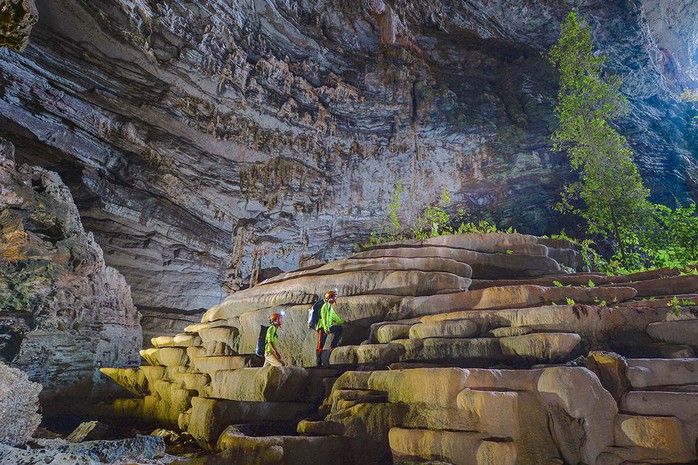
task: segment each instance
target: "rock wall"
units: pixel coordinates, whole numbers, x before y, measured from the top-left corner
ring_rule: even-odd
[[[188,326],[183,333],[153,338],[154,347],[140,352],[147,364],[135,369],[105,368],[101,370],[137,397],[115,401],[112,414],[126,418],[148,419],[188,432],[206,449],[220,453],[208,458],[185,460],[184,464],[321,464],[330,456],[339,464],[384,464],[445,463],[469,465],[506,465],[575,464],[618,465],[631,463],[692,464],[698,457],[698,358],[698,276],[695,271],[666,269],[615,277],[591,273],[572,273],[580,255],[572,243],[523,235],[488,234],[445,236],[422,242],[412,241],[392,243],[319,266],[282,274],[235,294],[206,312],[201,323]],[[331,283],[340,290],[336,310],[345,321],[346,339],[336,348],[323,354],[324,368],[314,368],[316,333],[306,327],[308,307]],[[289,367],[261,367],[262,358],[251,354],[261,325],[280,308],[285,310],[278,346]]]
[[[658,200],[696,198],[695,133],[690,131],[691,109],[674,98],[696,80],[696,4],[690,1],[660,2],[656,0],[550,2],[363,0],[351,4],[334,0],[310,2],[253,0],[186,2],[87,0],[37,0],[40,19],[23,54],[0,49],[0,132],[16,142],[19,158],[58,172],[72,191],[84,223],[104,249],[106,262],[123,273],[132,287],[135,303],[148,319],[182,327],[191,316],[216,304],[254,275],[262,278],[293,269],[311,256],[325,260],[344,256],[383,220],[396,181],[405,184],[405,222],[448,187],[456,209],[464,206],[529,234],[559,229],[551,208],[569,172],[563,156],[549,152],[557,77],[540,54],[555,42],[559,22],[572,7],[589,21],[600,50],[611,58],[610,66],[622,76],[633,110],[620,126],[636,152],[640,168]]]
[[[81,408],[90,409],[90,403],[114,391],[98,375],[97,368],[103,366],[131,366],[138,363],[138,352],[142,339],[138,313],[132,302],[129,288],[121,274],[104,263],[102,250],[84,229],[70,193],[57,174],[40,168],[14,164],[14,146],[0,139],[0,316],[0,360],[27,373],[30,379],[42,385],[41,400],[45,416],[64,412],[79,413]]]

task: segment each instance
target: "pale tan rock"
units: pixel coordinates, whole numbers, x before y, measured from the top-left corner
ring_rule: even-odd
[[[635,446],[665,453],[668,458],[682,457],[686,461],[695,459],[695,444],[691,444],[686,440],[684,428],[680,421],[674,417],[642,416],[619,414],[615,423],[615,444],[622,447]]]
[[[187,366],[189,363],[189,358],[187,354],[186,349],[177,347],[165,347],[153,349],[157,351],[157,360],[163,365],[168,367],[181,366]]]
[[[201,329],[198,333],[204,344],[212,342],[218,342],[226,344],[234,351],[238,350],[240,342],[240,332],[237,327],[223,326],[218,326],[213,328]]]
[[[406,352],[402,345],[389,343],[391,344],[365,344],[357,346],[343,346],[335,348],[331,353],[329,361],[331,365],[358,364],[378,364],[386,366],[399,360],[401,356]]]
[[[513,442],[491,441],[483,440],[477,450],[476,459],[476,465],[517,465],[517,448]]]
[[[235,326],[231,325],[228,319],[216,319],[214,320],[204,320],[200,323],[189,325],[184,328],[185,333],[194,333],[198,334],[200,331],[221,326]]]
[[[153,366],[165,366],[163,362],[160,359],[160,353],[158,348],[151,348],[145,349],[140,350],[140,354],[143,359],[149,364]]]
[[[151,343],[155,348],[164,347],[170,347],[174,346],[174,338],[170,336],[161,336],[157,337],[151,338]]]
[[[144,372],[138,368],[101,368],[98,370],[115,381],[121,386],[138,396],[145,396],[148,392],[148,380]]]
[[[210,355],[208,353],[204,347],[194,346],[190,346],[192,347],[187,347],[186,350],[187,356],[191,359],[199,357],[205,357]]]
[[[399,344],[405,346],[405,354],[401,360],[406,361],[443,361],[502,360],[501,346],[497,338],[431,338],[425,339],[394,340],[393,344]]]
[[[293,304],[312,304],[329,289],[338,289],[339,296],[355,296],[365,294],[385,294],[396,296],[428,295],[438,292],[458,291],[467,289],[471,280],[451,273],[439,272],[427,272],[415,270],[399,271],[378,271],[346,272],[332,275],[304,276],[288,280],[278,284],[259,285],[233,294],[221,304],[208,310],[202,320],[206,322],[218,319],[235,317],[251,311]]]
[[[627,283],[623,285],[634,287],[637,291],[637,296],[642,297],[672,295],[690,294],[698,292],[698,275],[691,275],[667,277]]]
[[[684,425],[686,429],[686,433],[694,442],[698,437],[698,392],[677,392],[655,391],[630,391],[624,395],[620,403],[620,408],[624,413],[648,416],[655,416],[659,417],[670,416],[679,419]]]
[[[593,351],[588,354],[584,366],[596,374],[604,388],[609,391],[618,403],[622,397],[630,388],[630,383],[627,378],[628,365],[626,359],[619,355],[612,352]]]
[[[210,374],[220,370],[232,370],[262,365],[253,357],[245,356],[215,356],[213,357],[200,357],[191,359],[191,365],[200,372]]]
[[[259,284],[264,285],[281,282],[301,276],[309,276],[335,274],[348,271],[380,271],[417,270],[427,272],[441,271],[468,278],[472,276],[472,269],[468,264],[446,257],[393,257],[359,258],[355,256],[350,258],[333,261],[322,266],[311,270],[302,270],[284,273],[264,281]]]
[[[643,390],[647,388],[657,388],[663,386],[677,386],[693,384],[698,384],[698,359],[627,359],[628,367],[627,376],[633,388],[639,390]]]
[[[302,420],[298,423],[297,430],[298,434],[302,436],[341,436],[344,431],[344,426],[340,423],[332,421],[318,421]]]
[[[149,384],[151,385],[157,380],[164,379],[167,369],[163,366],[142,366],[138,368],[145,376]]]
[[[478,430],[496,437],[519,437],[518,411],[518,393],[511,391],[483,391],[466,388],[457,395],[457,402],[458,408],[473,416],[476,420]]]
[[[255,437],[236,434],[230,434],[226,431],[221,436],[220,447],[224,449],[217,457],[220,464],[241,465],[275,464],[284,465],[322,465],[327,463],[329,456],[334,464],[341,465],[350,465],[354,463],[358,463],[355,457],[364,457],[360,450],[355,455],[345,438],[330,437],[286,436],[264,437]]]
[[[238,353],[230,347],[227,343],[218,341],[208,341],[202,343],[203,353],[201,356],[215,357],[222,356],[230,356],[235,355]]]
[[[527,327],[518,327],[511,326],[507,327],[494,328],[488,332],[491,336],[499,338],[506,337],[518,336],[528,334],[532,332],[532,329]]]
[[[540,332],[572,332],[580,335],[585,340],[593,341],[610,339],[631,332],[643,333],[649,323],[666,320],[666,309],[645,309],[639,311],[635,308],[627,308],[621,304],[618,308],[578,305],[556,305],[527,308],[492,310],[476,310],[460,311],[421,317],[421,321],[430,322],[461,318],[472,320],[477,323],[480,330],[484,332],[491,328],[505,326],[525,326]]]
[[[575,303],[583,303],[592,304],[605,300],[610,306],[612,302],[621,302],[632,298],[636,292],[632,287],[596,287],[592,288],[572,287],[547,287],[532,285],[515,285],[494,287],[472,291],[413,297],[406,297],[401,304],[399,312],[401,318],[412,318],[425,315],[429,315],[474,309],[493,309],[518,308],[548,305],[554,303],[562,304],[566,303],[568,298]]]
[[[698,347],[698,319],[689,320],[668,321],[652,323],[647,326],[647,333],[655,340],[675,344],[683,344]]]
[[[499,341],[501,345],[502,354],[508,358],[520,358],[525,360],[546,361],[554,361],[564,359],[578,346],[581,341],[581,336],[571,333],[533,333],[524,335],[500,338]]]
[[[198,396],[206,396],[210,389],[210,378],[207,374],[186,372],[182,373],[174,373],[170,375],[171,380],[178,385],[179,388],[196,391]]]
[[[134,418],[145,418],[144,411],[144,399],[115,399],[112,405],[112,411],[117,417]]]
[[[477,452],[485,436],[477,432],[458,432],[395,428],[391,428],[388,437],[394,460],[398,461],[402,459],[418,457],[423,460],[434,460],[445,461],[454,465],[468,465],[477,464]]]
[[[613,438],[614,423],[618,408],[614,399],[602,386],[595,374],[586,368],[570,367],[555,367],[545,369],[538,380],[538,391],[551,417],[553,434],[564,459],[568,463],[594,463],[598,455],[607,447],[614,445]]]
[[[403,324],[382,324],[376,329],[375,334],[376,342],[383,343],[387,343],[397,339],[404,339],[408,338],[411,325]]]
[[[177,347],[185,347],[200,346],[203,342],[201,338],[196,334],[185,333],[181,333],[173,336],[173,345]]]
[[[211,376],[211,395],[216,398],[241,401],[273,402],[278,401],[301,401],[306,398],[308,390],[307,382],[309,373],[304,369],[299,367],[274,367],[270,366],[262,368],[246,368],[234,370],[224,370],[213,372]]]
[[[409,337],[412,339],[441,338],[466,338],[474,336],[477,332],[478,328],[476,324],[469,320],[460,319],[462,320],[449,320],[434,322],[420,323],[412,326],[409,331]]]
[[[192,408],[185,425],[188,433],[192,435],[201,446],[209,450],[216,450],[227,445],[223,440],[219,441],[223,432],[229,425],[260,422],[280,422],[297,421],[312,412],[313,404],[286,402],[281,403],[273,402],[243,402],[195,397],[191,399]]]
[[[430,369],[423,368],[409,370],[391,371],[377,371],[370,374],[368,388],[387,392],[390,403],[404,402],[409,403],[425,403],[444,407],[457,406],[457,394],[464,389],[467,375],[467,370],[454,368]]]

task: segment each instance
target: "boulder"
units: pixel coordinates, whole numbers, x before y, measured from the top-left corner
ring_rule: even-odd
[[[578,335],[573,333],[532,333],[519,336],[505,337],[499,339],[503,356],[510,359],[522,359],[528,361],[542,361],[549,362],[562,360],[568,357],[579,344],[582,338]]]
[[[623,285],[634,287],[637,291],[637,297],[661,296],[689,294],[698,292],[698,275],[692,274],[688,274],[690,275],[666,277],[626,283]]]
[[[394,324],[388,323],[386,324],[380,324],[373,333],[375,337],[375,342],[382,343],[387,343],[397,339],[404,339],[409,337],[411,325],[407,324]]]
[[[173,345],[177,347],[183,347],[200,346],[203,342],[201,338],[196,334],[185,333],[181,333],[173,336]]]
[[[461,362],[480,363],[486,361],[500,361],[504,359],[501,350],[501,346],[497,338],[430,338],[425,339],[394,340],[392,344],[401,344],[405,349],[405,354],[402,361],[437,361],[444,363],[457,361]]]
[[[340,423],[332,421],[318,421],[302,420],[298,423],[297,430],[298,434],[302,436],[341,436],[344,431],[344,426]]]
[[[310,414],[314,409],[313,404],[288,402],[243,402],[195,397],[191,399],[192,409],[184,426],[187,432],[193,436],[201,446],[209,450],[218,450],[226,444],[219,441],[222,433],[230,425],[247,423],[276,424],[288,423],[293,425],[304,416]]]
[[[463,319],[459,320],[448,320],[435,322],[421,323],[412,326],[409,331],[409,337],[412,339],[440,338],[466,338],[474,336],[477,332],[477,324],[469,320]]]
[[[609,391],[618,403],[622,397],[630,388],[630,383],[627,376],[628,366],[626,359],[619,355],[611,352],[592,351],[588,355],[583,365],[596,374],[604,388]]]
[[[198,333],[204,344],[213,342],[224,343],[234,351],[239,350],[240,340],[240,332],[237,327],[227,326],[218,326],[211,328],[201,329]]]
[[[685,432],[682,424],[676,417],[643,416],[619,414],[615,423],[615,442],[617,446],[626,447],[637,447],[661,453],[662,457],[666,460],[685,462],[696,459],[695,444],[686,440]]]
[[[672,359],[668,360],[660,359],[627,359],[628,367],[627,373],[628,379],[634,389],[639,390],[647,390],[651,389],[660,390],[670,390],[668,389],[659,389],[665,387],[675,388],[683,385],[698,384],[698,359]]]
[[[483,440],[478,448],[476,456],[476,461],[477,465],[517,465],[517,450],[516,446],[513,442],[491,441]]]
[[[405,348],[399,344],[390,343],[388,344],[365,344],[357,346],[344,346],[335,348],[331,353],[329,361],[331,365],[377,364],[378,365],[387,366],[399,360],[405,352]]]
[[[396,462],[408,459],[433,460],[443,461],[456,465],[471,465],[477,463],[477,452],[483,440],[486,436],[478,432],[466,432],[434,431],[426,429],[407,429],[395,427],[390,429],[388,438],[393,457]]]
[[[499,338],[506,337],[510,337],[523,335],[531,333],[533,330],[527,327],[520,327],[510,326],[508,327],[503,327],[495,328],[489,331],[490,336]]]
[[[613,435],[618,407],[610,393],[603,388],[598,378],[589,369],[573,367],[556,367],[545,369],[538,380],[537,389],[551,417],[551,429],[556,442],[566,463],[595,463],[597,456],[607,447],[614,445]]]
[[[68,442],[77,443],[89,440],[97,440],[102,439],[106,436],[109,426],[106,424],[96,421],[90,421],[88,422],[83,422],[76,428],[65,438]]]
[[[240,401],[273,402],[287,402],[302,401],[306,399],[309,388],[307,385],[308,373],[305,369],[298,367],[275,367],[270,366],[262,368],[247,368],[232,370],[222,370],[211,373],[211,395],[216,398]]]
[[[686,433],[693,442],[698,438],[698,392],[676,392],[654,391],[631,391],[625,394],[619,406],[624,413],[646,416],[667,417],[674,417],[680,420],[686,428]]]
[[[456,407],[458,393],[464,389],[468,372],[462,369],[454,368],[442,368],[432,369],[417,369],[394,371],[375,371],[369,377],[368,388],[388,392],[388,398],[391,403],[413,403],[428,404],[443,407]]]
[[[191,359],[191,366],[200,372],[210,374],[220,370],[232,370],[261,365],[261,361],[259,357],[253,356],[214,356],[210,357],[196,357]]]
[[[665,321],[652,323],[647,326],[647,333],[655,340],[675,344],[683,344],[698,347],[698,319],[693,319],[689,320]]]

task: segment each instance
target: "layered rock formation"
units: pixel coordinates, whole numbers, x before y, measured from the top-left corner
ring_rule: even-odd
[[[503,226],[516,226],[522,232],[541,233],[553,229],[552,205],[568,171],[562,155],[549,153],[557,78],[540,53],[555,43],[559,21],[574,7],[589,21],[600,50],[611,58],[609,65],[622,76],[633,109],[620,128],[630,141],[646,179],[658,199],[695,197],[696,137],[689,127],[692,110],[674,98],[696,80],[696,2],[647,0],[550,2],[363,0],[350,4],[340,1],[207,1],[37,0],[40,19],[23,54],[0,49],[0,133],[13,136],[20,158],[59,172],[72,191],[86,226],[104,249],[107,262],[125,274],[150,335],[160,327],[181,328],[247,281],[293,269],[310,255],[326,260],[344,256],[384,218],[389,196],[398,180],[406,186],[404,221],[448,187],[456,209],[462,206],[489,214]]]
[[[0,360],[27,373],[30,379],[42,385],[41,400],[45,416],[65,412],[78,413],[80,406],[89,409],[89,403],[112,390],[98,375],[97,368],[103,366],[131,366],[137,363],[141,337],[138,313],[132,302],[129,288],[121,274],[104,263],[102,251],[91,235],[84,230],[70,193],[57,174],[40,168],[16,165],[13,158],[14,147],[0,138]]]
[[[329,455],[336,463],[363,464],[434,462],[481,465],[588,463],[598,465],[631,463],[688,464],[697,460],[698,335],[698,274],[667,269],[619,277],[587,273],[570,273],[581,261],[574,244],[522,235],[445,236],[421,242],[392,243],[322,265],[283,274],[235,294],[206,312],[201,322],[176,335],[153,338],[154,348],[140,352],[148,365],[135,369],[101,369],[134,395],[114,403],[114,414],[128,418],[146,418],[188,432],[205,448],[221,453],[185,464],[324,463]],[[330,368],[301,368],[314,365],[315,332],[306,328],[308,306],[330,286],[339,288],[338,314],[347,321],[345,343],[323,356]],[[290,367],[261,367],[261,358],[251,354],[261,325],[280,308],[286,311],[278,345]]]

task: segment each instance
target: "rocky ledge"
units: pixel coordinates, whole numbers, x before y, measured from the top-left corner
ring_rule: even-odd
[[[147,364],[137,369],[101,369],[131,393],[113,404],[113,415],[150,420],[187,432],[216,456],[182,461],[186,464],[324,464],[329,455],[337,464],[444,463],[471,465],[528,465],[578,463],[612,465],[632,463],[695,464],[698,433],[698,272],[665,269],[617,277],[575,271],[580,265],[580,254],[573,243],[520,235],[491,234],[441,237],[421,242],[390,243],[333,262],[280,275],[234,295],[206,312],[201,323],[188,326],[183,333],[153,338],[154,348],[140,352]],[[304,368],[314,365],[315,332],[307,329],[308,306],[328,289],[336,287],[341,295],[335,309],[346,322],[344,344],[323,356],[328,368]],[[290,367],[261,367],[261,359],[251,353],[260,327],[273,311],[286,310],[278,344]]]
[[[27,373],[30,379],[42,385],[41,402],[46,416],[66,411],[74,415],[80,407],[89,408],[89,402],[107,394],[111,388],[98,376],[97,368],[104,366],[132,366],[138,363],[138,350],[142,339],[138,313],[132,302],[129,288],[120,272],[105,265],[101,248],[95,242],[91,234],[84,230],[70,192],[56,173],[39,168],[14,164],[14,147],[0,138],[0,360]]]

